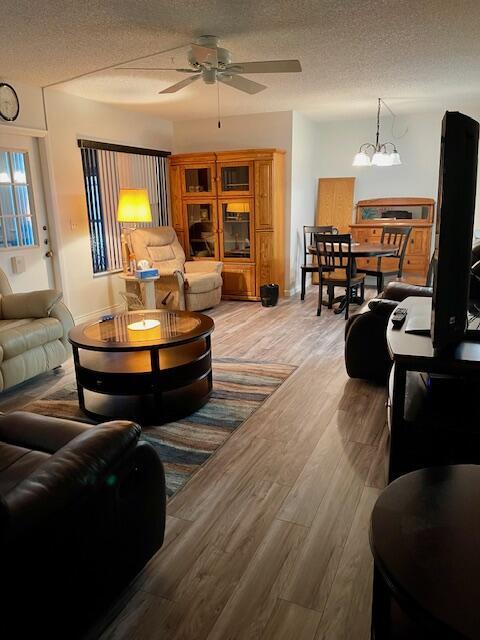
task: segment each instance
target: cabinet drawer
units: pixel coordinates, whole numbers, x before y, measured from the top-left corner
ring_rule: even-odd
[[[377,259],[372,257],[368,258],[358,258],[356,259],[356,263],[357,269],[370,270],[376,269],[377,265]]]
[[[381,270],[385,272],[396,271],[398,271],[399,265],[399,260],[395,258],[391,258],[385,257],[381,259]]]
[[[369,228],[355,229],[352,235],[355,242],[364,243],[380,242],[382,229],[375,227],[373,228]]]
[[[406,255],[404,260],[403,267],[404,271],[411,271],[415,272],[422,273],[426,271],[426,261],[424,257],[420,256],[412,256]]]
[[[357,268],[361,269],[370,270],[378,270],[378,257],[370,257],[366,258],[357,259]],[[393,258],[383,257],[380,262],[380,269],[385,272],[390,271],[397,271],[399,263],[398,259]]]
[[[223,285],[222,292],[224,295],[247,296],[255,296],[255,265],[233,264],[224,264],[223,273],[222,271]]]

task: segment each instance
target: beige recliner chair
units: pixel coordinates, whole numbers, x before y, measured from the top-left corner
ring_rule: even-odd
[[[73,319],[67,307],[61,302],[62,293],[54,289],[14,294],[4,272],[0,270],[0,392],[58,366],[67,360],[71,352],[67,334],[73,325]]]
[[[158,309],[166,307],[183,310],[200,311],[216,306],[221,301],[222,281],[221,272],[223,266],[221,262],[207,260],[186,262],[185,254],[172,227],[139,228],[131,232],[130,241],[136,260],[147,260],[153,267],[158,269],[161,277],[156,282],[156,305]],[[135,290],[136,282],[128,282],[130,290]]]

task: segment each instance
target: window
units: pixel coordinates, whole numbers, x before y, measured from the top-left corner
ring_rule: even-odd
[[[93,271],[97,274],[122,270],[121,235],[121,226],[116,220],[119,189],[124,188],[144,188],[148,191],[152,215],[152,222],[139,224],[138,227],[152,227],[168,225],[167,177],[166,152],[158,152],[115,145],[108,145],[91,141],[79,140],[81,151],[84,176]]]
[[[37,235],[28,159],[27,152],[0,149],[0,248],[29,247],[37,244]]]

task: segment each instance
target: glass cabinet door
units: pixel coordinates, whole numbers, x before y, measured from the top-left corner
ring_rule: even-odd
[[[232,259],[237,261],[250,260],[254,259],[253,243],[252,204],[251,199],[246,199],[243,201],[222,201],[220,204],[221,208],[222,228],[223,232],[222,237],[222,258],[227,259]]]
[[[190,257],[195,258],[210,258],[214,259],[218,257],[217,240],[217,229],[214,202],[210,201],[196,201],[185,203],[188,229],[188,246]]]
[[[193,196],[197,194],[200,196],[210,195],[214,195],[214,188],[215,168],[214,164],[207,164],[205,165],[187,165],[183,167],[183,191],[184,195]]]
[[[244,161],[246,162],[228,163],[218,163],[219,171],[220,191],[222,195],[250,195],[253,190],[253,162]]]

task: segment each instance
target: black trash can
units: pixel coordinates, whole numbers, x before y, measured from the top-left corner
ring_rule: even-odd
[[[260,294],[261,298],[262,306],[267,307],[276,306],[278,301],[279,293],[279,284],[269,283],[271,284],[265,284],[260,286]]]

